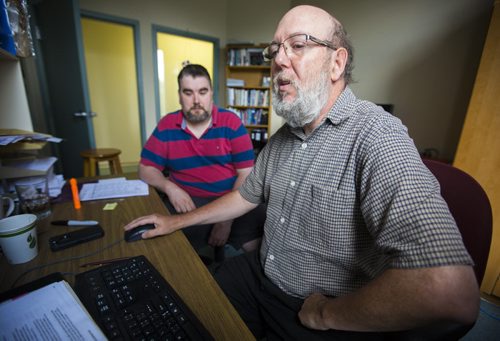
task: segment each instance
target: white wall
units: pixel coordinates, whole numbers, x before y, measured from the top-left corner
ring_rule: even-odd
[[[355,60],[354,79],[358,82],[351,86],[359,97],[379,103],[394,103],[395,113],[407,126],[419,150],[430,147],[437,148],[445,159],[452,160],[456,149],[479,61],[493,5],[493,0],[339,0],[320,0],[318,1],[292,1],[293,6],[304,3],[316,5],[330,12],[341,21],[350,36],[355,49],[354,56]]]
[[[290,8],[290,0],[254,0],[250,1],[246,0],[230,0],[228,3],[227,32],[226,34],[228,43],[248,42],[255,43],[266,43],[272,40],[276,26],[284,13]]]
[[[0,55],[0,128],[5,129],[18,129],[30,131],[33,131],[32,123],[25,90],[21,69],[19,61],[4,60]]]

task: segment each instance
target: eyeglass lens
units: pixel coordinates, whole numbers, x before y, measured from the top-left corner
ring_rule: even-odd
[[[304,49],[307,45],[308,35],[304,34],[295,35],[290,37],[286,39],[281,43],[273,43],[267,47],[264,51],[264,57],[269,60],[274,59],[279,52],[280,47],[283,46],[284,49],[287,56],[291,57],[292,55],[296,56],[300,56],[303,52]]]

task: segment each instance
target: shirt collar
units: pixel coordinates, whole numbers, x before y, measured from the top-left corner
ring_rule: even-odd
[[[352,116],[354,112],[354,108],[356,100],[356,97],[350,88],[346,87],[339,96],[330,110],[327,115],[327,119],[334,125],[340,124],[351,116]]]

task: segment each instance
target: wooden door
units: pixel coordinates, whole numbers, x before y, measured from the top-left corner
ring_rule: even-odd
[[[465,171],[475,178],[482,185],[490,200],[493,213],[493,233],[489,259],[484,278],[480,289],[487,294],[493,294],[500,297],[500,284],[498,280],[500,276],[500,151],[500,96],[500,1],[496,0],[494,9],[478,72],[454,162],[454,166]]]

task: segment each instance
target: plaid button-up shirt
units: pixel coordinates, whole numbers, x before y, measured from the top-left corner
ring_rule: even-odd
[[[335,296],[344,295],[366,284],[388,268],[415,268],[459,264],[472,264],[454,220],[441,196],[438,182],[422,162],[413,142],[401,121],[370,102],[358,100],[347,87],[337,100],[323,123],[310,136],[305,136],[301,128],[293,129],[286,125],[279,129],[259,155],[255,168],[240,188],[241,196],[253,203],[267,202],[268,207],[263,240],[260,252],[261,262],[266,275],[283,290],[290,295],[303,298],[314,292]]]

